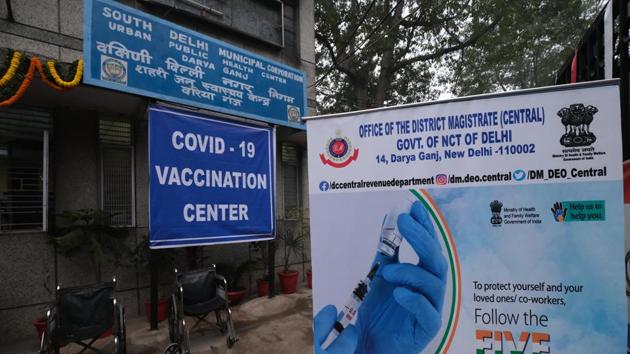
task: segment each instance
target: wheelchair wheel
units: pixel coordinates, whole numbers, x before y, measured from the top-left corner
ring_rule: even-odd
[[[190,342],[189,335],[188,331],[186,327],[186,323],[184,319],[182,319],[181,322],[182,325],[181,330],[181,334],[180,338],[182,339],[181,346],[183,353],[184,354],[189,354],[190,352]]]
[[[168,319],[169,339],[171,343],[179,343],[180,341],[181,333],[179,325],[177,306],[176,300],[174,295],[172,294],[170,304],[169,302]]]
[[[54,354],[54,349],[47,331],[44,331],[40,342],[40,348],[39,353],[42,354]]]
[[[182,354],[182,350],[179,344],[177,343],[172,343],[165,349],[164,354]]]
[[[116,324],[115,347],[115,354],[126,354],[126,326],[125,321],[124,308],[118,303],[115,307]]]
[[[222,309],[215,312],[216,318],[216,324],[220,331],[222,335],[225,335],[227,331],[227,320],[228,322],[227,313],[224,309]]]
[[[232,348],[234,345],[239,339],[237,338],[228,337],[227,340],[227,346],[228,348]]]

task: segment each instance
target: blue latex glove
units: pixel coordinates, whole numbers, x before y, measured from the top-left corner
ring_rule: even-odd
[[[563,208],[563,207],[562,203],[558,202],[556,202],[551,209],[552,212],[556,222],[563,222],[565,219],[567,211],[567,209]]]
[[[314,354],[350,354],[354,352],[357,344],[357,333],[356,328],[352,325],[347,326],[325,351],[321,346],[333,328],[338,313],[334,305],[328,305],[321,309],[314,319]]]
[[[400,233],[418,255],[420,261],[417,265],[399,263],[398,254],[393,257],[384,256],[377,252],[374,262],[381,262],[381,267],[370,285],[370,290],[359,310],[356,326],[359,332],[358,345],[355,354],[419,354],[435,336],[441,327],[441,313],[444,297],[448,267],[427,211],[420,202],[415,202],[412,206],[409,214],[400,214],[397,223]]]

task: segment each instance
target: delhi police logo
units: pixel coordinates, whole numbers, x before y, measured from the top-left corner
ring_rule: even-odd
[[[348,137],[342,135],[339,129],[336,133],[336,137],[332,138],[327,141],[325,153],[320,153],[320,158],[323,164],[336,168],[341,168],[345,167],[358,158],[359,151],[358,147],[353,149],[351,142]]]
[[[123,61],[103,55],[101,58],[101,80],[108,81],[124,85],[127,85],[127,62]]]
[[[593,122],[594,114],[598,112],[598,108],[591,105],[585,107],[584,104],[578,103],[580,104],[572,104],[568,107],[564,107],[557,112],[557,115],[561,118],[561,122],[565,128],[565,132],[560,139],[560,144],[566,147],[572,147],[589,146],[597,140],[595,134],[590,131],[590,124]]]
[[[502,220],[501,213],[503,204],[499,201],[498,200],[494,200],[494,201],[490,203],[490,208],[492,215],[491,219],[490,220],[492,225],[495,226],[499,226],[502,224]]]

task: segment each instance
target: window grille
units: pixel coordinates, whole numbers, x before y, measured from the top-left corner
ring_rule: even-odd
[[[285,214],[289,211],[300,207],[299,199],[300,183],[299,156],[300,152],[297,146],[290,144],[282,143],[281,155],[283,183],[283,197]]]
[[[132,131],[130,122],[106,120],[99,120],[99,136],[101,163],[101,208],[112,215],[111,224],[117,226],[134,226],[134,204],[133,168]]]
[[[282,154],[281,159],[283,163],[292,164],[298,164],[298,160],[299,150],[297,146],[291,144],[283,143],[282,146]]]
[[[47,182],[45,172],[48,166],[48,161],[43,160],[48,157],[48,147],[44,142],[48,142],[48,133],[52,127],[52,119],[49,112],[18,108],[2,108],[0,112],[0,232],[22,230],[46,230],[46,213],[48,198],[44,198],[44,182]]]

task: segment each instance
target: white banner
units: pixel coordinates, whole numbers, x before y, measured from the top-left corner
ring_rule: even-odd
[[[581,353],[624,353],[626,340],[626,304],[624,296],[624,241],[620,117],[617,81],[555,87],[311,118],[307,120],[316,353],[474,353],[478,354]]]

